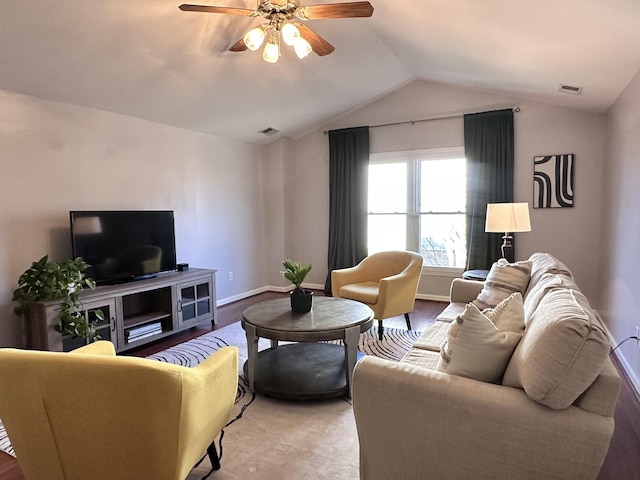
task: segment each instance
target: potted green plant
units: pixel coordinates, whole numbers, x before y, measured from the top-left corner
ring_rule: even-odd
[[[298,262],[287,259],[282,262],[285,270],[281,272],[285,278],[294,284],[294,289],[290,292],[291,308],[294,312],[301,313],[305,313],[311,310],[312,304],[313,292],[309,290],[305,290],[302,286],[303,281],[312,268],[312,263],[304,266]]]
[[[13,300],[19,303],[14,309],[15,313],[28,319],[29,311],[33,304],[41,301],[54,300],[60,300],[59,324],[55,326],[56,331],[76,337],[81,337],[90,341],[94,341],[100,338],[97,333],[95,323],[104,320],[103,313],[99,310],[95,312],[97,321],[93,323],[87,319],[80,308],[79,294],[86,287],[93,289],[96,285],[91,278],[86,277],[85,272],[89,265],[80,258],[59,262],[49,261],[47,254],[39,260],[33,263],[19,278],[18,287],[13,293]]]

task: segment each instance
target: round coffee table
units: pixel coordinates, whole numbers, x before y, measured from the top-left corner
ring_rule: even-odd
[[[248,359],[244,365],[244,372],[251,391],[256,391],[275,397],[300,400],[309,399],[328,398],[350,393],[353,371],[357,358],[357,350],[360,333],[367,331],[373,325],[373,311],[366,305],[352,300],[319,296],[314,298],[312,311],[302,314],[291,311],[289,298],[276,299],[256,304],[246,309],[242,316],[242,326],[247,336]],[[271,348],[258,352],[258,338],[271,339]],[[344,346],[328,343],[317,343],[338,339],[344,341]],[[279,341],[298,342],[278,345]]]

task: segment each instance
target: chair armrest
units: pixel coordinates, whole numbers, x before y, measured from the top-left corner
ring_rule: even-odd
[[[388,268],[386,268],[386,262],[380,261],[380,259],[375,259],[375,255],[367,257],[355,266],[347,268],[333,270],[331,273],[332,287],[332,292],[333,296],[339,297],[338,293],[340,288],[345,285],[366,282],[378,282],[388,274]]]
[[[339,297],[339,291],[342,286],[355,283],[359,283],[363,281],[370,280],[364,277],[360,268],[357,266],[341,269],[333,270],[331,274],[332,296]]]
[[[385,318],[413,311],[419,280],[419,275],[416,280],[415,273],[407,269],[401,273],[381,279],[379,285],[378,301],[377,304],[381,309],[376,310],[376,318]]]
[[[473,280],[467,280],[459,278],[454,278],[451,284],[450,291],[450,301],[453,303],[468,303],[476,299],[478,295],[481,291],[485,282]]]
[[[195,406],[200,405],[205,411],[199,413],[199,421],[204,421],[204,417],[213,413],[219,405],[223,411],[218,413],[213,417],[221,417],[224,424],[228,421],[232,406],[237,392],[238,380],[238,347],[223,347],[193,368],[184,367],[185,385],[183,395],[185,402]],[[192,388],[191,394],[187,391]]]
[[[68,353],[76,354],[95,355],[112,356],[116,356],[115,347],[112,342],[105,340],[99,340],[73,350]]]
[[[386,298],[388,302],[389,299],[397,295],[401,295],[404,293],[411,295],[415,298],[415,291],[417,288],[416,282],[413,273],[405,269],[405,271],[401,272],[396,275],[394,275],[380,279],[380,286],[378,294],[380,298]]]
[[[591,414],[573,406],[561,411],[552,410],[529,399],[522,390],[477,381],[415,366],[367,356],[357,364],[354,373],[353,404],[360,445],[360,471],[362,480],[381,480],[391,478],[423,478],[426,471],[430,478],[485,478],[490,479],[595,478],[604,459],[613,430],[613,418]]]
[[[181,367],[183,382],[182,400],[183,408],[180,415],[179,448],[181,452],[178,456],[184,463],[181,467],[184,472],[189,472],[195,462],[227,423],[231,415],[237,391],[238,379],[238,347],[224,347],[213,354],[195,367]]]

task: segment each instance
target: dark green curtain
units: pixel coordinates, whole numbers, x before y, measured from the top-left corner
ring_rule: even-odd
[[[467,203],[466,207],[467,269],[489,269],[492,263],[502,256],[501,252],[502,238],[499,234],[485,232],[486,204],[491,203],[513,202],[514,166],[514,138],[513,111],[509,109],[475,114],[464,115],[464,134],[465,154],[467,161]]]
[[[329,148],[330,154],[329,177],[330,199],[328,253],[328,273],[325,285],[325,294],[331,294],[331,270],[354,266],[367,256],[368,198],[369,131],[369,126],[351,128],[329,131]]]

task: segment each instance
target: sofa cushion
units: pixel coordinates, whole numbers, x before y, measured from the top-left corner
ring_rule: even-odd
[[[567,266],[552,255],[548,253],[542,253],[538,252],[531,255],[528,260],[532,263],[530,279],[528,287],[525,293],[525,299],[530,291],[546,273],[561,274],[573,280],[573,275]]]
[[[428,350],[415,348],[411,348],[402,360],[402,362],[417,366],[431,370],[436,370],[440,356],[439,352],[436,352]]]
[[[557,288],[567,288],[577,290],[579,289],[575,282],[568,276],[564,274],[549,273],[545,273],[528,292],[524,300],[525,322],[527,325],[533,313],[537,308],[543,297],[550,291]]]
[[[414,342],[413,347],[426,350],[434,351],[439,353],[443,344],[446,342],[448,329],[450,325],[450,322],[436,321],[424,331],[420,337]]]
[[[455,321],[451,323],[447,333],[447,340],[441,350],[441,358],[438,364],[438,370],[453,374],[487,382],[498,382],[502,377],[511,356],[521,338],[524,327],[524,316],[521,293],[514,293],[498,305],[495,309],[482,312],[472,303],[468,304],[464,311]]]
[[[341,298],[351,299],[361,301],[365,303],[373,305],[378,302],[379,288],[379,283],[372,281],[350,284],[342,286],[339,290],[339,294]]]
[[[500,259],[492,265],[481,292],[472,303],[480,309],[493,308],[510,295],[515,292],[520,292],[522,295],[526,289],[529,282],[531,267],[531,261],[521,261],[514,263],[509,263],[504,259]]]
[[[444,310],[437,317],[437,321],[448,323],[453,322],[464,310],[466,306],[466,303],[459,303],[453,302],[448,304]]]
[[[531,317],[522,340],[516,349],[507,367],[503,381],[503,385],[522,388],[530,398],[553,409],[562,409],[571,405],[594,381],[602,369],[610,347],[605,333],[587,300],[581,292],[571,289],[553,289],[545,295]]]

